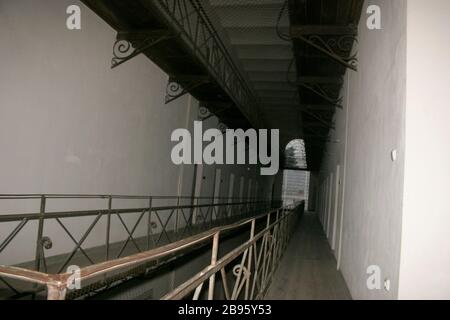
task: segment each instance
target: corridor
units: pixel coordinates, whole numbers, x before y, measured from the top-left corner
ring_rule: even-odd
[[[450,198],[448,194],[450,175],[450,90],[449,0],[0,0],[0,164],[0,300],[267,300],[349,300],[450,299]]]
[[[294,232],[278,268],[274,275],[270,288],[266,296],[267,300],[346,300],[351,299],[350,293],[340,272],[336,270],[336,261],[326,239],[325,235],[316,214],[307,212],[303,216]]]

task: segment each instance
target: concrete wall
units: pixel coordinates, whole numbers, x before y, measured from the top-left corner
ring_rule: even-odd
[[[418,0],[408,0],[407,96],[405,181],[402,235],[402,245],[399,299],[450,299],[450,275],[449,271],[450,261],[450,198],[448,193],[450,177],[450,151],[449,144],[450,130],[449,121],[450,117],[449,94],[450,72],[450,44],[448,40],[450,32],[450,2],[445,0],[422,1]]]
[[[79,1],[57,0],[36,1],[32,0],[11,1],[0,0],[0,57],[0,148],[1,152],[0,183],[0,194],[21,193],[127,194],[132,195],[192,195],[194,166],[173,166],[170,156],[174,144],[169,139],[175,128],[191,128],[197,117],[198,101],[187,95],[167,105],[163,104],[168,76],[142,54],[113,70],[110,67],[116,32]],[[0,264],[10,264],[33,259],[36,224],[30,223],[0,256]],[[240,166],[222,166],[222,176],[225,186],[231,173],[235,174],[235,196],[241,175],[245,177],[245,183],[258,181],[261,188],[260,197],[269,197],[274,177],[260,177],[257,168]],[[56,224],[49,224],[44,232],[53,239],[54,247],[46,253],[51,256],[73,249],[73,243]],[[69,209],[106,208],[106,201],[49,201],[47,210]],[[39,201],[15,202],[5,200],[0,203],[0,213],[39,212]],[[82,30],[69,31],[66,27],[66,8],[74,3],[81,7]],[[201,196],[213,196],[215,166],[204,166]],[[83,248],[94,247],[105,240],[103,219],[84,243]],[[68,229],[79,239],[93,218],[68,221]],[[126,233],[117,220],[112,227],[112,241],[126,239]],[[15,224],[1,224],[0,235],[6,235],[14,228]],[[114,204],[121,207],[147,205],[143,202],[124,202]],[[217,119],[211,118],[204,128],[217,125]],[[137,216],[125,220],[130,225],[136,220]],[[138,228],[136,235],[145,231]]]
[[[328,238],[337,258],[339,265],[353,298],[358,299],[395,299],[398,291],[402,210],[404,146],[404,129],[406,89],[405,85],[406,69],[406,1],[377,0],[365,2],[359,30],[358,58],[359,62],[358,72],[347,72],[343,93],[344,101],[344,110],[337,110],[335,118],[336,131],[332,131],[331,143],[328,144],[320,176],[321,195],[319,201],[321,219]],[[390,291],[382,290],[369,290],[365,284],[369,275],[365,272],[370,265],[380,266],[382,280],[389,279],[391,284]],[[382,30],[369,30],[366,26],[366,9],[369,4],[380,5],[382,12]],[[392,150],[397,150],[398,158],[394,163],[391,159]]]

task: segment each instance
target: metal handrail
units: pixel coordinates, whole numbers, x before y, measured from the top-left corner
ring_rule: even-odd
[[[17,223],[5,238],[0,239],[0,255],[23,230],[30,221],[37,221],[36,227],[37,233],[36,241],[31,244],[35,247],[34,260],[20,265],[32,269],[29,265],[34,264],[34,271],[41,271],[48,272],[49,266],[59,273],[63,271],[65,267],[77,260],[76,264],[83,265],[88,261],[92,264],[101,261],[109,261],[137,251],[141,252],[197,234],[220,224],[230,223],[240,219],[252,216],[256,213],[271,207],[272,202],[252,198],[245,201],[233,202],[238,198],[202,197],[102,195],[53,194],[1,194],[0,200],[19,200],[36,199],[40,200],[40,208],[38,212],[11,214],[0,214],[0,223]],[[50,199],[101,199],[106,200],[105,207],[97,209],[82,210],[48,211],[48,204]],[[73,248],[67,247],[65,253],[50,257],[46,257],[45,251],[52,247],[53,242],[44,232],[47,221],[56,222],[61,228],[62,236],[68,237],[73,243]],[[106,219],[105,240],[94,247],[92,243],[88,248],[83,248],[86,238],[91,234],[102,218]],[[82,233],[78,237],[67,226],[65,218],[95,217],[87,229],[77,228],[77,232]],[[148,204],[142,207],[142,201],[138,201],[139,206],[134,207],[116,208],[112,205],[114,199],[144,200]],[[112,217],[117,217],[118,227],[125,233],[126,241],[117,240],[112,231],[117,229],[112,228]],[[129,226],[124,219],[127,214],[136,214],[139,218]],[[155,205],[157,200],[162,200],[163,204],[167,204],[167,200],[175,205]],[[104,257],[99,259],[98,250],[104,250]],[[97,254],[94,259],[93,255],[95,247]],[[51,259],[52,263],[48,265],[47,260]],[[8,287],[16,290],[7,283]],[[1,283],[5,281],[0,277]],[[81,262],[79,257],[84,258]]]
[[[176,196],[163,196],[141,195],[133,195],[95,194],[0,194],[0,199],[6,199],[10,200],[13,199],[40,199],[41,197],[45,197],[48,199],[103,199],[111,198],[116,199],[128,199],[132,200],[137,199],[147,200],[152,199],[162,199],[160,200],[169,199],[203,199],[207,200],[220,199],[237,199],[241,200],[241,197],[208,197]],[[245,198],[246,199],[251,200],[256,199],[260,199],[255,197]]]
[[[223,276],[224,266],[243,253],[239,275],[241,275],[248,251],[250,257],[247,261],[252,261],[252,249],[254,249],[256,271],[253,279],[252,296],[258,281],[258,266],[262,260],[256,259],[257,241],[262,239],[263,243],[260,247],[260,258],[263,255],[264,264],[262,272],[264,285],[259,289],[266,290],[268,277],[272,275],[281,256],[282,250],[287,244],[289,232],[293,225],[289,220],[295,217],[293,208],[278,208],[252,218],[248,218],[232,224],[215,228],[187,238],[156,248],[147,251],[82,268],[80,272],[80,281],[107,274],[112,271],[120,270],[166,257],[212,239],[213,240],[211,265],[170,293],[162,298],[167,299],[182,298],[197,287],[194,299],[198,296],[204,281],[210,279],[208,298],[212,299],[214,290],[214,274],[220,270]],[[47,299],[52,300],[58,300],[65,299],[68,281],[73,275],[68,273],[51,274],[9,266],[0,266],[0,276],[47,286],[48,292]],[[217,261],[217,254],[219,235],[227,231],[237,229],[251,223],[251,236],[250,240],[232,251]],[[256,221],[267,216],[267,227],[256,235],[254,234]],[[232,297],[238,298],[242,285],[238,277]],[[248,290],[250,283],[249,276],[245,276],[244,279]],[[277,217],[272,224],[270,216],[275,213]],[[248,293],[246,289],[246,298],[249,298]],[[264,292],[260,290],[259,297]],[[266,262],[268,252],[270,256]]]
[[[125,213],[134,213],[149,209],[149,207],[136,207],[135,208],[113,209],[76,210],[74,211],[53,211],[44,213],[44,219],[83,217],[86,216],[95,216],[99,214],[107,214],[112,210],[116,213],[122,214]],[[228,202],[214,203],[191,205],[158,206],[151,207],[151,211],[165,211],[175,209],[189,209],[213,207],[218,207],[231,206],[268,203],[268,201],[242,201],[240,202]],[[28,221],[37,220],[42,218],[42,213],[38,212],[32,213],[8,214],[0,214],[0,223],[5,222],[20,221],[26,218]],[[56,199],[53,197],[46,197],[46,199]],[[194,198],[197,199],[209,199],[207,198]],[[32,198],[36,200],[40,198]],[[118,198],[110,198],[114,200]],[[83,199],[77,197],[76,199]]]

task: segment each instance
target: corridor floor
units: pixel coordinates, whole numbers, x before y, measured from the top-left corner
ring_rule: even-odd
[[[319,221],[316,215],[311,213],[305,213],[293,235],[286,251],[275,273],[270,287],[266,296],[267,300],[283,300],[287,299],[294,300],[344,300],[352,299],[341,273],[336,268],[336,260],[323,232]]]

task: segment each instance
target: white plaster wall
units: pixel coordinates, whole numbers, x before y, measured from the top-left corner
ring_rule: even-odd
[[[358,72],[348,71],[344,92],[344,110],[338,110],[336,114],[336,131],[332,133],[332,140],[340,141],[329,144],[322,168],[321,176],[322,186],[325,178],[336,171],[336,165],[341,164],[341,183],[345,188],[339,197],[338,205],[343,215],[341,228],[340,219],[330,219],[337,222],[336,230],[342,230],[336,249],[340,255],[340,268],[354,299],[396,299],[398,290],[403,186],[405,94],[406,58],[406,1],[377,0],[365,2],[359,30],[358,58],[359,62]],[[367,277],[366,270],[369,265],[378,265],[382,271],[382,279],[391,279],[391,291],[368,290],[366,283]],[[366,26],[366,9],[369,4],[380,5],[382,12],[382,30],[369,30]],[[399,157],[396,162],[392,162],[390,156],[392,149],[398,149]],[[347,141],[347,157],[345,157],[345,141]],[[348,134],[346,140],[346,127]]]
[[[350,72],[345,75],[345,84],[341,93],[342,97],[344,98],[343,109],[336,109],[333,122],[336,129],[330,131],[330,136],[323,162],[321,171],[319,174],[320,187],[319,202],[320,206],[319,215],[324,219],[328,211],[327,205],[329,201],[328,193],[330,189],[326,180],[333,173],[334,180],[333,183],[332,212],[331,220],[332,222],[330,229],[335,230],[328,239],[331,247],[333,240],[335,236],[335,245],[333,249],[337,264],[339,261],[339,253],[342,248],[341,244],[342,236],[342,225],[344,209],[345,175],[345,159],[347,132],[347,118],[349,110],[348,88],[349,86]],[[336,180],[337,178],[339,187],[336,204]],[[339,175],[337,175],[337,166],[340,165]]]
[[[187,96],[166,107],[163,102],[167,76],[145,57],[140,56],[114,70],[109,69],[115,32],[96,16],[82,5],[82,31],[70,31],[65,28],[65,8],[74,1],[31,1],[1,1],[1,37],[5,44],[1,46],[1,62],[2,72],[0,76],[2,165],[1,170],[1,192],[41,192],[126,193],[137,194],[142,193],[173,194],[177,173],[170,161],[170,143],[165,143],[173,129],[184,125]],[[152,183],[156,176],[166,176],[158,184]],[[159,151],[154,153],[156,145]]]
[[[408,0],[408,8],[407,91],[406,136],[405,183],[402,238],[399,299],[450,299],[450,275],[449,271],[450,261],[450,198],[448,193],[450,177],[450,149],[449,144],[450,130],[449,121],[450,117],[449,94],[450,72],[450,43],[448,39],[450,32],[450,2],[446,0]]]

